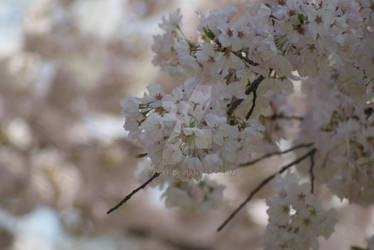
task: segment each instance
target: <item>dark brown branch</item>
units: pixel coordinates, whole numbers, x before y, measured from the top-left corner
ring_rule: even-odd
[[[304,119],[304,117],[294,116],[286,116],[282,114],[274,114],[271,116],[264,116],[265,119],[274,120],[278,119],[287,120],[294,120],[303,121]]]
[[[241,53],[241,51],[231,51],[233,55],[234,54],[236,56],[240,59],[247,63],[249,65],[254,66],[258,66],[259,64],[251,60],[246,56],[243,56]]]
[[[246,120],[248,120],[252,114],[254,110],[256,104],[257,94],[257,89],[260,83],[265,79],[263,75],[261,75],[251,83],[247,89],[246,88],[245,94],[248,95],[251,93],[253,93],[252,105],[249,111],[246,116]]]
[[[281,174],[293,166],[299,163],[310,156],[315,153],[316,149],[314,147],[313,149],[299,158],[288,164],[284,166],[276,173],[270,176],[265,179],[253,190],[252,191],[245,201],[244,201],[239,205],[237,209],[235,209],[225,221],[218,227],[217,232],[221,231],[235,216],[252,198],[255,194],[259,191],[268,183],[272,180],[279,174]]]
[[[130,200],[132,196],[142,189],[143,189],[156,178],[160,176],[160,173],[156,172],[153,176],[140,186],[132,191],[132,192],[123,199],[115,206],[109,210],[108,209],[107,214],[109,214],[114,211],[120,207],[129,200]]]
[[[260,83],[265,79],[263,75],[261,75],[253,81],[248,87],[245,92],[246,95],[249,95],[251,92],[256,91]]]
[[[246,119],[247,121],[253,112],[255,107],[257,96],[257,89],[260,83],[265,79],[263,75],[261,75],[253,81],[248,87],[245,92],[246,95],[248,95],[253,92],[253,96],[252,105],[249,111],[246,116]],[[234,111],[243,101],[243,99],[237,99],[232,103],[227,111],[227,113],[230,117]]]
[[[314,193],[314,178],[315,180],[314,171],[314,164],[315,166],[314,156],[316,151],[315,151],[310,155],[310,159],[311,163],[309,171],[310,177],[311,189],[311,193]]]
[[[256,90],[254,90],[253,93],[252,105],[249,111],[246,116],[246,120],[248,120],[252,114],[254,110],[256,102],[257,96]]]
[[[246,167],[254,164],[260,161],[270,157],[285,154],[301,148],[307,148],[312,146],[314,144],[312,143],[306,143],[304,144],[300,144],[283,151],[273,152],[266,154],[261,157],[246,163],[240,164],[240,167]]]
[[[234,101],[234,103],[233,101],[229,107],[229,109],[227,111],[227,115],[229,116],[233,115],[232,114],[235,110],[242,102],[245,99],[238,99]]]

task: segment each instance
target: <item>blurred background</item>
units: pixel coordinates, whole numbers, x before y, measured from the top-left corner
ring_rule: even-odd
[[[216,228],[261,179],[274,171],[274,167],[287,158],[271,160],[231,175],[216,175],[216,179],[226,184],[225,203],[216,210],[196,211],[165,207],[157,189],[149,189],[139,193],[125,206],[111,215],[106,215],[106,211],[137,185],[134,174],[138,161],[135,156],[143,151],[134,142],[129,140],[123,126],[124,118],[121,114],[120,100],[128,94],[141,96],[147,84],[154,82],[161,83],[167,93],[177,84],[167,75],[151,64],[152,56],[151,47],[153,34],[159,32],[158,24],[163,16],[180,7],[184,18],[184,27],[187,34],[193,38],[197,24],[196,11],[206,11],[219,8],[227,4],[240,5],[240,0],[80,0],[0,0],[0,250],[58,250],[62,249],[83,250],[155,250],[260,249],[261,237],[267,222],[265,197],[270,194],[270,187],[265,188],[231,223],[222,233],[216,233]],[[327,204],[341,207],[339,214],[341,222],[337,225],[337,231],[329,241],[321,240],[322,249],[347,249],[351,243],[362,244],[365,234],[374,232],[374,214],[371,208],[361,208],[342,203],[327,193],[320,191]]]

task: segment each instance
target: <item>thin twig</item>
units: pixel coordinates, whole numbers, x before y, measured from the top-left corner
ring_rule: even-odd
[[[299,163],[310,156],[311,155],[315,153],[316,149],[314,147],[313,149],[299,158],[288,164],[284,166],[276,173],[270,176],[265,179],[253,190],[252,191],[245,201],[244,201],[239,205],[237,209],[235,209],[225,221],[218,227],[217,232],[221,231],[235,216],[252,198],[255,194],[259,191],[268,183],[273,179],[279,174],[281,174],[286,171],[286,170]]]
[[[251,60],[246,56],[243,56],[240,51],[232,51],[231,53],[238,57],[240,59],[244,61],[250,65],[253,66],[258,66],[259,64]]]
[[[306,148],[310,147],[315,143],[306,143],[304,144],[300,144],[283,151],[273,152],[266,154],[262,156],[261,157],[246,163],[240,164],[240,167],[246,167],[254,164],[260,161],[270,157],[285,154],[301,148]]]
[[[253,81],[246,90],[245,93],[247,95],[249,95],[251,92],[256,91],[259,85],[265,78],[263,75],[261,75]]]
[[[143,189],[156,178],[161,175],[157,171],[153,176],[140,186],[132,191],[132,192],[123,199],[115,206],[109,210],[108,209],[107,214],[109,214],[114,211],[120,207],[129,200],[130,200],[132,196],[142,189]]]
[[[253,81],[247,89],[246,88],[245,94],[248,95],[251,93],[253,93],[252,105],[249,111],[246,116],[246,120],[248,120],[252,114],[254,110],[256,104],[257,94],[257,89],[260,83],[265,79],[263,75],[260,75],[258,78]]]
[[[248,120],[252,114],[254,110],[256,102],[257,96],[256,90],[254,90],[253,93],[252,105],[249,111],[246,116],[246,120]]]
[[[274,114],[270,116],[264,116],[265,119],[272,120],[280,119],[285,120],[294,120],[303,121],[304,119],[304,117],[296,116],[286,116],[282,114]]]
[[[176,27],[182,35],[183,37],[190,47],[190,48],[195,47],[195,46],[185,34],[179,25],[176,26]]]
[[[314,178],[315,180],[314,171],[313,173],[315,163],[314,158],[315,152],[317,151],[315,151],[310,155],[310,159],[311,163],[309,171],[310,175],[311,189],[311,193],[314,193]]]
[[[240,98],[242,99],[238,99],[233,102],[232,103],[227,111],[227,115],[229,116],[233,115],[232,114],[239,105],[241,104],[244,99]]]

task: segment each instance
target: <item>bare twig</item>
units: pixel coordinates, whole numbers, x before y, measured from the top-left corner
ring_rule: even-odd
[[[130,200],[132,196],[142,189],[143,189],[156,178],[160,176],[160,173],[156,172],[153,176],[140,186],[139,187],[135,189],[123,199],[115,206],[109,210],[108,209],[107,214],[109,214],[114,211],[120,207],[129,200]]]
[[[310,177],[311,189],[311,193],[315,192],[314,191],[314,180],[315,178],[313,170],[314,170],[314,164],[315,164],[314,160],[314,156],[316,151],[315,151],[310,155],[310,159],[311,163],[309,171]]]
[[[257,94],[257,89],[260,84],[265,78],[263,75],[261,75],[253,81],[248,87],[245,91],[245,94],[248,95],[251,93],[253,93],[252,105],[249,111],[246,116],[246,119],[247,121],[253,112],[256,104]],[[230,116],[234,111],[243,101],[243,99],[237,99],[231,104],[229,110],[228,108],[227,114]]]
[[[242,99],[238,99],[233,102],[232,103],[229,107],[229,109],[227,111],[227,115],[229,116],[233,115],[232,114],[235,110],[242,102],[245,99],[240,98]]]
[[[252,114],[254,110],[256,102],[257,96],[256,90],[254,90],[253,93],[252,105],[249,111],[246,116],[246,120],[248,120]]]
[[[285,120],[294,120],[303,121],[304,119],[304,117],[294,116],[286,116],[282,114],[274,114],[271,116],[264,116],[265,119],[272,120],[280,119]]]
[[[245,92],[246,95],[249,95],[251,92],[256,91],[260,83],[265,79],[263,75],[261,75],[253,81],[248,87]]]
[[[246,163],[241,164],[240,167],[246,167],[254,164],[260,161],[270,157],[285,154],[301,148],[307,148],[312,146],[314,144],[312,143],[306,143],[304,144],[300,144],[283,151],[273,152],[266,154],[261,157]]]
[[[259,64],[251,60],[246,56],[243,56],[240,51],[232,51],[232,55],[233,54],[238,57],[238,58],[242,60],[249,65],[254,66],[258,66]]]
[[[247,89],[246,88],[245,94],[248,95],[251,93],[253,93],[252,105],[249,111],[246,116],[246,120],[248,120],[252,114],[254,110],[256,104],[257,94],[257,89],[260,83],[265,79],[263,75],[260,75],[258,78],[253,81]]]
[[[299,158],[284,166],[276,173],[270,176],[265,179],[253,190],[252,191],[245,201],[244,201],[239,205],[237,209],[235,209],[225,221],[218,227],[217,232],[221,231],[235,216],[252,198],[255,194],[259,191],[268,183],[273,179],[279,174],[281,174],[293,166],[299,163],[310,156],[315,153],[316,149],[314,148]]]

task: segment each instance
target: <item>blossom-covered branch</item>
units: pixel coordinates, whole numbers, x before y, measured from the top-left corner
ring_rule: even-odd
[[[276,173],[272,175],[271,175],[265,179],[254,189],[251,192],[245,201],[243,201],[217,229],[218,232],[222,230],[235,216],[253,197],[256,193],[260,191],[263,187],[276,177],[276,176],[281,174],[290,168],[296,165],[305,159],[309,157],[315,153],[316,149],[314,148],[299,158],[284,166]]]
[[[295,160],[264,180],[218,229],[221,230],[259,190],[278,175],[297,164],[306,164],[303,160],[309,158],[308,168],[297,168],[294,175],[287,177],[277,197],[268,201],[269,224],[265,234],[265,249],[318,249],[317,236],[329,237],[336,222],[335,212],[323,210],[314,193],[315,186],[319,184],[325,186],[335,195],[361,205],[371,205],[374,201],[374,70],[374,10],[371,0],[322,1],[318,0],[257,0],[243,5],[240,12],[234,7],[230,6],[204,14],[200,14],[197,39],[188,39],[184,33],[179,10],[164,18],[160,26],[162,33],[155,36],[152,50],[156,53],[153,62],[171,75],[179,85],[167,95],[158,84],[151,84],[146,94],[140,98],[129,96],[122,103],[126,118],[125,127],[129,132],[129,137],[141,145],[147,154],[136,176],[143,182],[149,179],[151,173],[161,173],[156,185],[166,186],[163,196],[167,205],[174,206],[212,208],[221,202],[224,186],[209,179],[211,173],[222,173],[254,164],[264,159],[293,151],[297,154]],[[284,139],[296,146],[280,152],[279,142]],[[298,178],[309,175],[311,181],[306,191],[306,184],[301,184]],[[296,150],[303,148],[310,150],[305,154],[301,154]],[[293,132],[288,131],[294,125],[298,125]],[[307,140],[314,144],[304,144]]]

